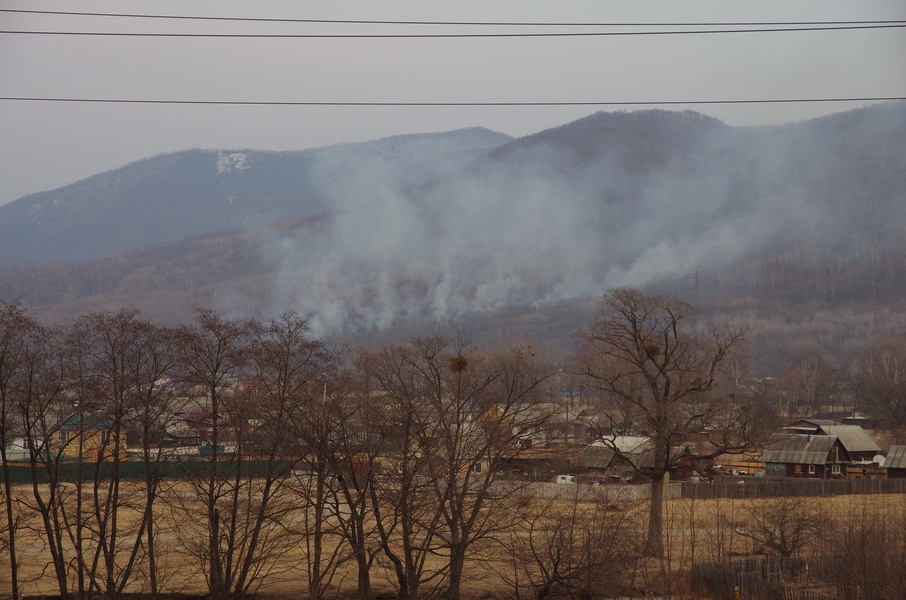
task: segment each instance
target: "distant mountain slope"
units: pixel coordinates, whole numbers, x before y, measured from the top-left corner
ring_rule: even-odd
[[[276,267],[266,259],[262,249],[272,237],[286,235],[310,235],[328,226],[335,217],[328,213],[307,219],[285,221],[277,225],[215,232],[129,251],[116,256],[77,264],[33,266],[0,271],[0,298],[20,300],[31,306],[40,307],[43,317],[49,321],[66,322],[76,315],[99,310],[114,310],[126,306],[140,307],[149,318],[172,324],[191,320],[193,305],[226,307],[228,296],[241,294],[246,304],[237,308],[245,316],[263,316],[262,308],[273,305],[272,293],[275,287]],[[247,303],[252,297],[258,309]]]
[[[273,223],[285,219],[310,217],[330,208],[343,189],[342,182],[355,172],[381,173],[381,181],[394,179],[408,184],[413,177],[423,178],[442,173],[512,139],[508,136],[479,127],[443,133],[407,135],[369,142],[344,144],[297,152],[189,150],[142,160],[52,191],[34,194],[0,207],[0,265],[15,266],[39,263],[73,262],[111,256],[130,249],[180,239],[202,233]]]
[[[693,151],[701,150],[712,136],[728,132],[731,128],[718,120],[692,111],[676,112],[660,110],[609,113],[601,111],[576,121],[515,140],[491,152],[491,156],[499,161],[524,164],[533,162],[542,148],[550,158],[555,157],[555,165],[561,168],[575,169],[598,162],[614,160],[622,167],[635,173],[665,166],[682,155],[691,161],[694,157]]]
[[[85,215],[50,196],[22,199],[16,208],[40,206],[41,223],[54,224],[71,257],[79,256],[75,243],[88,232],[100,242],[138,224],[128,240],[152,238],[158,243],[88,263],[0,272],[0,298],[20,298],[60,318],[87,309],[128,304],[148,308],[155,317],[171,322],[184,319],[195,302],[236,315],[268,316],[290,308],[309,318],[318,335],[449,329],[499,337],[522,334],[567,339],[573,330],[555,332],[552,323],[579,325],[588,313],[588,301],[609,286],[628,285],[679,295],[796,348],[784,337],[806,326],[819,339],[842,346],[860,336],[906,331],[906,318],[898,318],[906,289],[906,105],[897,102],[782,126],[735,128],[693,112],[646,111],[596,114],[516,140],[478,129],[435,136],[404,136],[361,145],[337,146],[306,153],[303,163],[288,154],[201,152],[164,156],[100,177],[91,185],[100,192],[85,199]],[[22,217],[12,229],[0,212],[5,234],[36,238],[32,250],[52,243],[48,233]],[[182,220],[191,223],[192,237],[178,233]],[[833,326],[813,322],[819,312]]]

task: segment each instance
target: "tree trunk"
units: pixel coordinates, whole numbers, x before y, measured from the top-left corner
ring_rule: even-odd
[[[384,555],[391,563],[397,580],[398,586],[397,598],[400,600],[407,600],[409,597],[409,590],[406,567],[398,554],[392,550],[389,544],[390,536],[383,524],[383,518],[381,509],[382,505],[378,497],[376,485],[372,485],[370,489],[370,494],[375,522],[381,543],[381,549]],[[403,545],[404,553],[407,546],[407,538],[404,531],[401,542]],[[405,499],[402,504],[405,506]]]
[[[364,508],[360,506],[355,509],[362,512],[355,515],[353,526],[355,528],[354,549],[358,571],[358,597],[362,600],[371,600],[373,597],[370,578],[370,568],[367,549],[365,542],[365,534],[363,521],[364,517]]]
[[[648,532],[645,544],[644,553],[648,557],[662,558],[664,553],[663,538],[664,498],[664,478],[663,474],[655,474],[652,479],[649,516]]]
[[[153,513],[149,518],[147,529],[147,543],[149,578],[150,591],[152,599],[157,600],[159,597],[159,592],[157,576],[157,570],[156,543]]]
[[[323,460],[319,456],[313,472],[317,478],[315,487],[314,528],[311,537],[311,546],[309,558],[309,600],[322,600],[324,593],[322,579],[324,574],[322,570],[323,536],[323,523],[324,519],[326,487],[325,483],[326,471]]]
[[[0,461],[2,465],[4,485],[4,505],[8,530],[8,554],[10,562],[10,575],[13,600],[19,600],[20,594],[19,589],[18,560],[16,550],[16,538],[17,528],[13,510],[13,501],[10,478],[10,473],[6,453],[6,434],[0,434]]]
[[[362,600],[371,600],[373,596],[371,588],[370,575],[367,563],[367,557],[363,556],[361,548],[356,550],[358,567],[358,597]]]
[[[455,545],[451,548],[451,555],[449,565],[449,583],[446,598],[449,600],[460,600],[461,594],[461,587],[465,561],[465,552],[462,547]]]
[[[159,599],[159,593],[157,575],[158,568],[157,563],[154,511],[154,505],[157,498],[161,466],[159,462],[161,456],[158,451],[153,458],[155,464],[152,468],[152,458],[150,442],[152,435],[146,418],[142,439],[143,449],[143,456],[145,464],[145,505],[146,525],[145,532],[147,545],[146,549],[148,561],[148,583],[150,587],[151,597],[155,600]]]

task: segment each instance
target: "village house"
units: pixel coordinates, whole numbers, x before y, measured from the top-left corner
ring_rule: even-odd
[[[876,462],[881,448],[860,425],[846,425],[830,419],[801,419],[785,427],[786,434],[776,434],[765,450],[763,458],[768,476],[819,478],[825,479],[838,478],[858,479],[884,477],[884,472]]]
[[[848,453],[851,462],[856,463],[871,464],[873,460],[881,451],[880,447],[860,425],[836,425],[822,428],[823,433],[830,436],[836,436]]]
[[[906,446],[902,445],[891,445],[883,462],[883,466],[886,472],[886,477],[890,479],[901,478],[906,478]]]
[[[28,439],[24,437],[14,437],[7,442],[6,449],[6,459],[11,463],[25,461],[29,460],[30,454]]]
[[[833,420],[821,419],[802,419],[783,429],[793,432],[806,435],[831,436],[837,437],[847,452],[851,461],[857,463],[870,464],[876,455],[882,450],[861,426],[850,424],[841,424]]]
[[[762,453],[762,458],[765,464],[766,476],[772,477],[811,478],[822,479],[846,477],[847,466],[850,462],[850,456],[838,437],[827,435],[774,434]]]
[[[586,446],[577,459],[577,466],[582,474],[602,482],[621,482],[635,480],[640,473],[645,475],[654,469],[654,455],[652,438],[645,436],[627,436],[621,435],[605,440],[598,440]],[[674,447],[670,453],[671,466],[669,472],[671,479],[686,480],[696,474],[698,467],[682,447]]]
[[[125,428],[116,425],[114,420],[100,413],[77,413],[59,423],[56,428],[55,450],[63,457],[75,459],[80,458],[91,461],[108,461],[113,459],[115,442],[119,438],[119,457],[122,461],[127,458],[126,449],[126,435]]]

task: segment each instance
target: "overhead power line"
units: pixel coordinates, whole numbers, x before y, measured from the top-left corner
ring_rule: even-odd
[[[514,102],[441,102],[421,101],[407,102],[387,101],[271,101],[158,99],[92,98],[56,97],[0,96],[0,101],[79,103],[172,105],[280,106],[393,107],[519,107],[546,106],[631,106],[755,104],[808,103],[873,102],[906,100],[906,96],[863,97],[808,98],[692,100],[630,101],[536,101]]]
[[[0,30],[0,34],[55,36],[137,37],[152,38],[212,38],[291,39],[314,39],[383,38],[387,39],[420,38],[537,38],[564,37],[611,37],[718,34],[747,33],[769,33],[893,29],[906,27],[906,21],[897,24],[849,25],[731,29],[665,30],[643,31],[567,32],[474,33],[423,33],[419,34],[387,33],[374,34],[294,33],[209,33],[153,32],[91,31],[10,30]]]
[[[281,23],[379,25],[456,26],[575,27],[703,27],[709,26],[718,27],[818,26],[837,25],[862,25],[903,24],[903,20],[843,20],[736,22],[540,22],[496,21],[447,21],[425,20],[384,20],[318,19],[214,16],[193,15],[147,14],[101,12],[36,10],[20,9],[0,9],[0,13],[12,13],[42,15],[104,17],[146,19]]]
[[[615,28],[638,27],[659,27],[672,28],[649,31],[583,31],[492,33],[337,33],[214,33],[36,30],[1,30],[0,34],[56,36],[158,37],[185,38],[429,38],[578,37],[727,34],[732,33],[766,33],[906,28],[906,20],[818,20],[814,21],[684,22],[555,22],[377,20],[345,19],[310,19],[154,14],[71,11],[55,11],[16,9],[0,9],[0,13],[11,13],[50,16],[103,17],[126,19],[186,20],[197,21],[299,24],[431,26],[522,27],[606,27]],[[709,29],[687,29],[692,27]]]

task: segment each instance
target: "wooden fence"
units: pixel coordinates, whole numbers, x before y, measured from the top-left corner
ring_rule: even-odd
[[[718,479],[703,483],[683,482],[672,482],[665,485],[664,494],[665,499],[703,499],[726,498],[750,499],[786,496],[813,497],[836,495],[882,494],[906,494],[906,479],[820,480],[816,479],[764,478],[749,477]],[[569,498],[578,496],[580,500],[602,499],[618,501],[625,500],[643,500],[650,497],[651,484],[604,484],[598,485],[578,484],[561,484],[549,482],[518,483],[520,492],[539,498]],[[503,480],[497,483],[497,494],[504,495],[517,484]]]
[[[512,495],[513,492],[543,499],[569,499],[576,498],[582,501],[604,500],[611,501],[636,501],[650,498],[651,484],[630,485],[616,484],[611,485],[567,484],[548,482],[516,483],[502,480],[496,482],[492,492],[499,496]],[[669,491],[665,490],[665,497],[669,499],[679,498],[680,489],[677,487]]]
[[[114,463],[109,461],[95,462],[70,460],[46,465],[39,463],[33,471],[30,465],[20,464],[9,464],[8,469],[11,483],[16,484],[32,483],[47,484],[50,478],[49,470],[53,471],[56,479],[62,482],[88,482],[96,479],[107,480],[113,476]],[[139,460],[123,461],[116,465],[119,479],[143,479],[149,469],[157,477],[171,479],[181,479],[206,476],[210,473],[211,465],[207,460],[168,460],[148,463]],[[282,475],[288,474],[294,464],[288,460],[267,461],[250,459],[240,461],[225,459],[218,460],[216,468],[220,477],[239,474],[244,477],[262,476],[270,472]]]
[[[725,498],[755,498],[785,496],[814,496],[877,494],[906,494],[906,479],[844,479],[838,480],[747,477],[740,479],[716,479],[710,482],[695,483],[685,482],[670,484],[680,486],[680,497],[700,499]]]
[[[695,563],[692,568],[692,584],[694,593],[709,594],[720,600],[831,600],[835,597],[814,588],[813,571],[817,565],[812,565],[813,559],[805,557],[769,557],[747,559],[717,563]]]

